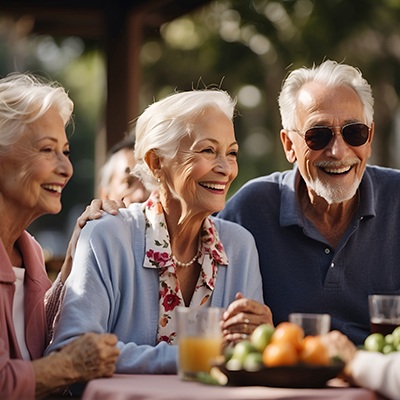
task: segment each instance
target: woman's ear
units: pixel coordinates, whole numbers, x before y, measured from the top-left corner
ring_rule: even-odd
[[[289,135],[287,130],[283,129],[280,132],[280,138],[282,143],[286,158],[288,162],[293,164],[296,160],[296,156],[294,146],[293,148],[293,143]]]
[[[160,159],[155,150],[150,150],[145,154],[144,159],[145,163],[147,164],[155,178],[157,179],[158,177],[161,166]]]

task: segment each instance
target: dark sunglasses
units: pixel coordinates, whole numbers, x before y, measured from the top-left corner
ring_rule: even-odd
[[[334,127],[317,126],[308,129],[304,134],[296,130],[299,135],[303,137],[308,147],[312,150],[320,150],[326,147],[331,141],[335,134],[333,130]],[[349,145],[355,147],[360,146],[366,143],[369,137],[370,129],[368,126],[362,123],[352,123],[343,126],[340,130],[343,138]]]

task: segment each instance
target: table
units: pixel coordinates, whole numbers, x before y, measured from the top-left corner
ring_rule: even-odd
[[[226,387],[207,385],[197,382],[182,381],[177,375],[117,375],[110,378],[92,380],[88,383],[82,396],[82,400],[198,400],[252,400],[281,399],[302,400],[315,399],[376,400],[380,398],[372,391],[361,388],[353,388],[342,386],[319,389],[296,389],[261,387],[257,386],[245,387]]]

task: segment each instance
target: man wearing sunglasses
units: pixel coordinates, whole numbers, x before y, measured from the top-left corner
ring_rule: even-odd
[[[400,206],[400,172],[375,166],[367,166],[374,134],[373,113],[373,99],[370,86],[358,69],[328,60],[318,66],[298,69],[289,74],[282,87],[279,100],[283,128],[280,137],[287,160],[294,165],[293,169],[252,180],[242,187],[228,202],[220,217],[240,223],[254,235],[259,253],[265,302],[272,310],[275,324],[288,320],[288,315],[292,312],[327,313],[331,314],[332,328],[345,333],[355,344],[361,344],[369,333],[368,295],[372,293],[400,293]]]

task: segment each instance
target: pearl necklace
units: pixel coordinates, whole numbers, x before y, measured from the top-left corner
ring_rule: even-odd
[[[200,248],[199,248],[196,254],[189,262],[185,263],[178,260],[177,261],[176,257],[172,254],[171,253],[172,259],[177,267],[187,268],[194,264],[200,256],[201,254]]]

